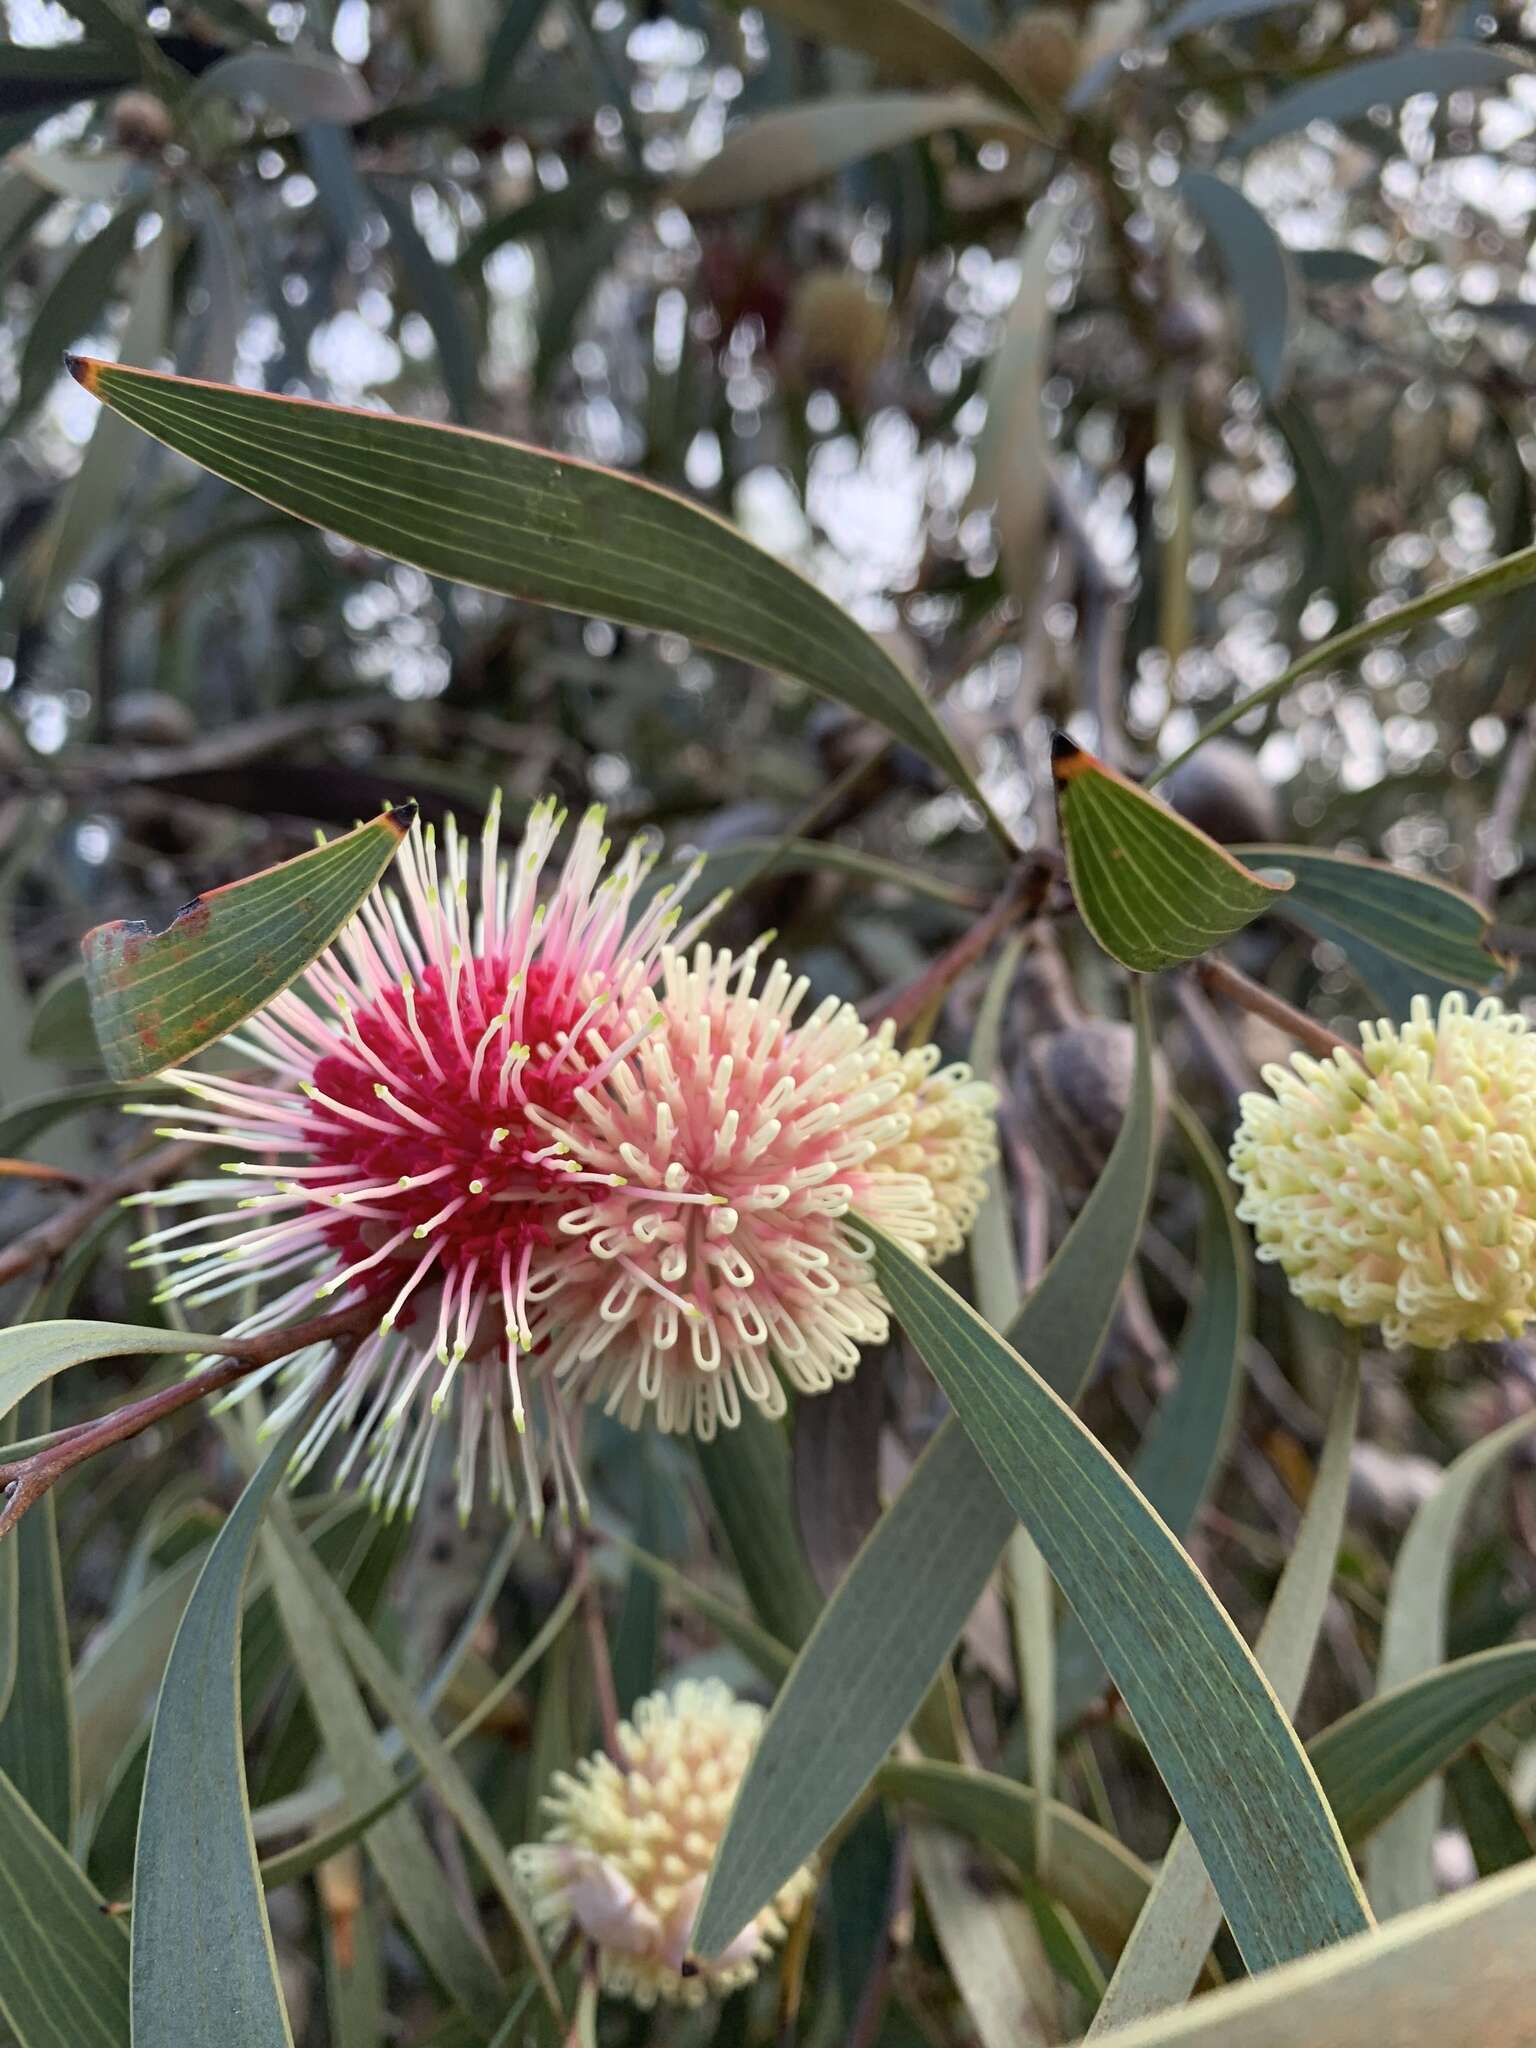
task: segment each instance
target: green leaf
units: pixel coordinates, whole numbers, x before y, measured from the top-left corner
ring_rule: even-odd
[[[1251,873],[1220,845],[1059,732],[1052,744],[1052,769],[1069,878],[1078,909],[1098,945],[1123,965],[1139,972],[1151,972],[1193,959],[1226,940],[1269,909],[1286,886]]]
[[[823,1602],[807,1559],[794,1513],[789,1442],[783,1426],[745,1403],[739,1425],[695,1446],[703,1475],[753,1611],[774,1637],[796,1647],[811,1633]]]
[[[1120,1954],[1152,1887],[1152,1871],[1113,1837],[1067,1806],[1049,1801],[1051,1860],[1042,1868],[1036,1860],[1038,1800],[1031,1788],[967,1765],[898,1761],[883,1765],[876,1784],[881,1794],[898,1802],[911,1803],[1004,1856],[1072,1913],[1087,1934],[1111,1955]]]
[[[62,1121],[91,1108],[115,1106],[120,1108],[128,1101],[167,1099],[171,1091],[141,1084],[130,1094],[120,1084],[109,1082],[80,1083],[23,1100],[0,1116],[0,1156],[19,1156],[32,1141]]]
[[[1278,11],[1298,4],[1298,0],[1185,0],[1185,4],[1178,7],[1151,32],[1158,42],[1165,44],[1208,27],[1224,25]]]
[[[920,0],[830,0],[765,0],[765,10],[813,40],[832,43],[873,57],[897,76],[930,85],[948,83],[969,85],[1008,104],[1022,104],[1038,117],[1042,111],[1009,73],[1003,70],[985,48],[964,35]]]
[[[1205,725],[1183,751],[1156,766],[1146,778],[1145,787],[1151,789],[1213,738],[1258,709],[1277,700],[1308,675],[1339,666],[1362,649],[1461,606],[1474,605],[1509,595],[1536,580],[1536,548],[1536,544],[1504,557],[1465,576],[1442,583],[1421,597],[1363,620],[1314,647],[1291,663],[1281,674],[1235,701]]]
[[[68,1625],[59,1554],[55,1496],[50,1492],[25,1515],[4,1542],[16,1552],[17,1669],[0,1731],[0,1767],[41,1820],[61,1842],[69,1844],[73,1833],[78,1791],[76,1734],[71,1695]],[[22,1438],[47,1433],[51,1423],[51,1389],[45,1386],[30,1394],[17,1411],[16,1428]]]
[[[1095,1642],[1206,1862],[1241,1953],[1251,1969],[1262,1969],[1365,1928],[1370,1919],[1341,1839],[1294,1731],[1231,1622],[1182,1548],[1111,1458],[1039,1375],[944,1283],[866,1223],[875,1244],[877,1275],[898,1319],[956,1406],[956,1411]]]
[[[19,1593],[18,1548],[17,1544],[0,1542],[0,1725],[4,1719],[15,1683],[19,1650]],[[0,1456],[4,1455],[16,1440],[17,1420],[13,1412],[0,1417]]]
[[[376,178],[369,189],[389,228],[390,245],[398,265],[398,281],[403,296],[427,322],[437,346],[438,366],[454,419],[463,423],[471,416],[478,390],[478,362],[476,345],[460,301],[458,284],[452,271],[437,261],[416,227],[407,192],[397,193]]]
[[[1481,1747],[1475,1747],[1448,1766],[1446,1781],[1481,1875],[1487,1877],[1529,1860],[1536,1850],[1526,1824]]]
[[[262,1882],[269,1888],[296,1881],[342,1849],[363,1838],[384,1815],[426,1783],[427,1769],[419,1762],[394,1780],[388,1793],[382,1794],[378,1801],[289,1850],[266,1858],[261,1865]],[[510,1666],[444,1740],[448,1751],[456,1750],[501,1706],[562,1638],[580,1600],[580,1583],[574,1580],[537,1633]],[[438,1687],[427,1687],[421,1703],[424,1711],[431,1712]],[[444,1660],[444,1668],[450,1675],[458,1660],[452,1651]],[[461,1630],[465,1643],[472,1632]]]
[[[838,1824],[874,1774],[940,1672],[1015,1526],[1016,1517],[966,1433],[953,1420],[943,1427],[861,1549],[818,1621],[779,1694],[752,1758],[718,1854],[696,1936],[704,1953],[721,1947]],[[1150,1044],[1143,1017],[1130,1108],[1103,1174],[1016,1324],[1015,1333],[1050,1364],[1058,1392],[1073,1400],[1086,1384],[1113,1316],[1122,1279],[1141,1231],[1151,1181],[1156,1125]]]
[[[1282,395],[1286,384],[1294,313],[1294,281],[1289,257],[1268,222],[1235,185],[1205,172],[1187,169],[1180,173],[1176,190],[1197,217],[1209,237],[1241,312],[1248,353],[1265,396],[1273,401]]]
[[[1508,966],[1488,945],[1490,914],[1473,898],[1441,882],[1356,856],[1287,845],[1244,845],[1231,850],[1250,865],[1285,869],[1294,885],[1277,908],[1278,914],[1344,951],[1359,976],[1395,1018],[1407,1018],[1413,994],[1427,994],[1433,1003],[1450,990],[1486,990]]]
[[[93,1067],[99,1066],[99,1050],[91,1020],[83,967],[72,965],[60,970],[44,984],[32,1005],[28,1050],[61,1064]]]
[[[39,618],[53,617],[66,584],[90,562],[98,542],[110,541],[135,469],[146,450],[125,422],[110,415],[99,416],[82,462],[66,490],[39,549],[41,559],[33,609]],[[175,238],[169,218],[162,214],[158,236],[139,255],[119,349],[120,360],[138,365],[150,363],[164,350],[170,317]]]
[[[63,1320],[21,1325],[0,1333],[0,1415],[59,1372],[77,1364],[127,1356],[177,1352],[190,1359],[217,1350],[218,1339],[202,1339],[188,1333],[105,1322]]]
[[[719,211],[782,196],[865,158],[950,129],[970,129],[1013,142],[1038,140],[1038,131],[1021,120],[1016,110],[970,91],[944,93],[883,93],[833,98],[772,110],[732,131],[718,154],[672,188],[670,198],[692,213]]]
[[[991,507],[1005,585],[1015,600],[1028,601],[1037,586],[1046,509],[1050,451],[1041,406],[1054,334],[1054,314],[1048,295],[1051,254],[1077,194],[1073,190],[1041,201],[1022,239],[1017,256],[1019,281],[996,348],[983,372],[980,389],[988,410],[975,446],[975,475],[968,499],[970,508]]]
[[[1224,1158],[1183,1103],[1174,1099],[1174,1115],[1190,1152],[1206,1210],[1201,1230],[1200,1295],[1178,1346],[1179,1381],[1173,1392],[1152,1417],[1129,1469],[1133,1481],[1174,1533],[1183,1539],[1221,1468],[1237,1422],[1243,1387],[1243,1352],[1250,1332],[1251,1292],[1246,1232],[1236,1216],[1235,1196]],[[1065,1616],[1058,1644],[1057,1726],[1075,1722],[1104,1688],[1104,1668],[1076,1615]]]
[[[527,1904],[512,1880],[507,1850],[458,1763],[403,1679],[394,1671],[365,1624],[304,1542],[284,1504],[278,1503],[264,1539],[264,1551],[290,1636],[299,1614],[307,1609],[342,1648],[369,1691],[400,1731],[419,1761],[436,1796],[467,1838],[520,1937],[552,2012],[558,2016],[561,2003]]]
[[[108,1916],[104,1903],[76,1864],[0,1770],[0,2014],[19,2048],[129,2048],[129,1950],[121,1922]]]
[[[465,1928],[417,1814],[397,1802],[397,1774],[380,1752],[373,1725],[348,1664],[296,1558],[296,1547],[268,1536],[265,1555],[294,1660],[310,1700],[329,1758],[354,1813],[378,1807],[380,1814],[369,1829],[367,1845],[372,1862],[404,1928],[441,1986],[488,2035],[500,2022],[504,2007],[499,1978],[481,1944]]]
[[[1346,1839],[1356,1843],[1373,1834],[1407,1799],[1499,1715],[1536,1697],[1536,1643],[1515,1643],[1456,1660],[1362,1704],[1316,1737],[1308,1750]]]
[[[79,1802],[87,1836],[105,1798],[124,1752],[139,1733],[154,1701],[180,1622],[204,1562],[202,1554],[192,1554],[157,1576],[141,1595],[99,1630],[74,1676],[73,1695],[80,1759]]]
[[[1303,1519],[1255,1647],[1255,1656],[1283,1711],[1294,1714],[1304,1686],[1327,1605],[1347,1509],[1351,1460],[1359,1403],[1359,1354],[1352,1353],[1337,1391],[1318,1468]],[[1154,2011],[1183,2004],[1195,1986],[1202,1963],[1221,1927],[1222,1909],[1187,1825],[1179,1829],[1163,1862],[1146,1907],[1113,1975],[1088,2033],[1091,2039]]]
[[[1467,43],[1447,43],[1368,59],[1282,92],[1228,144],[1232,154],[1242,156],[1279,137],[1289,135],[1316,120],[1342,124],[1358,120],[1375,108],[1396,108],[1415,94],[1442,97],[1452,92],[1498,87],[1530,69],[1514,53]]]
[[[1429,1672],[1443,1662],[1451,1572],[1456,1545],[1467,1510],[1486,1494],[1502,1460],[1536,1430],[1536,1410],[1516,1418],[1473,1445],[1448,1467],[1435,1491],[1415,1512],[1395,1561],[1384,1620],[1377,1672],[1378,1693],[1385,1693]],[[1439,1786],[1427,1783],[1379,1833],[1366,1859],[1366,1876],[1373,1903],[1383,1919],[1434,1898],[1432,1843],[1440,1825],[1441,1799]]]
[[[888,729],[976,796],[974,780],[955,746],[908,676],[860,625],[798,572],[768,555],[721,519],[654,485],[570,457],[463,430],[80,361],[74,371],[89,390],[155,437],[279,509],[435,574],[524,600],[613,619],[620,624],[687,635],[704,646],[795,678]]]
[[[160,1692],[150,1744],[134,1873],[132,1936],[132,2001],[134,2041],[157,2048],[206,2048],[213,2041],[237,2042],[240,2048],[292,2048],[250,1830],[240,1705],[240,1626],[246,1580],[259,1527],[302,1429],[302,1418],[268,1452],[213,1544],[178,1629]]]
[[[176,1065],[210,1045],[291,984],[338,933],[387,868],[415,813],[408,804],[303,855],[198,896],[158,935],[141,922],[117,921],[94,928],[82,942],[87,985],[104,1064],[114,1080],[136,1081]]]
[[[1317,2048],[1424,2048],[1427,2043],[1482,2044],[1482,2048],[1515,2048],[1529,2032],[1525,2022],[1536,1998],[1536,1944],[1529,1938],[1536,1907],[1536,1867],[1527,1864],[1372,1932],[1240,1986],[1218,1991],[1183,2011],[1155,2016],[1116,2035],[1116,2048]]]
[[[33,312],[22,349],[16,398],[0,432],[8,439],[16,433],[47,394],[60,370],[59,355],[98,325],[120,268],[132,251],[141,208],[133,203],[118,213],[88,241],[76,247]]]

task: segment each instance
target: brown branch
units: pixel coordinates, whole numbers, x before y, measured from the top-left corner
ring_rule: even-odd
[[[1193,971],[1198,982],[1212,995],[1225,998],[1285,1031],[1318,1057],[1326,1059],[1341,1050],[1356,1060],[1359,1056],[1358,1048],[1215,956],[1196,962]]]
[[[98,1217],[127,1195],[143,1192],[178,1174],[203,1148],[196,1142],[179,1142],[159,1148],[100,1182],[51,1217],[20,1236],[0,1254],[0,1285],[12,1280],[35,1266],[63,1255]]]
[[[379,1308],[377,1296],[338,1311],[253,1338],[220,1338],[209,1343],[225,1354],[218,1363],[174,1385],[127,1404],[104,1417],[60,1432],[25,1458],[0,1465],[0,1488],[7,1496],[0,1517],[0,1540],[67,1472],[97,1454],[134,1437],[180,1409],[219,1392],[262,1367],[314,1343],[361,1334],[373,1321]],[[197,1349],[196,1336],[188,1336],[188,1351]]]
[[[940,1002],[959,976],[1009,928],[1039,915],[1060,865],[1058,857],[1045,849],[1036,849],[1020,858],[1000,895],[973,926],[939,956],[926,971],[900,990],[879,992],[858,1005],[865,1022],[893,1021],[899,1031],[907,1028]]]

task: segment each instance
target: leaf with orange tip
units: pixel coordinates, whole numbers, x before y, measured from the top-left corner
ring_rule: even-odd
[[[1052,743],[1052,771],[1069,878],[1080,915],[1099,945],[1121,964],[1138,972],[1151,972],[1188,962],[1218,946],[1263,913],[1290,887],[1290,880],[1268,879],[1247,869],[1216,842],[1060,732]]]
[[[159,934],[139,921],[116,921],[94,928],[82,941],[87,991],[104,1064],[115,1082],[137,1082],[195,1056],[289,986],[332,940],[386,870],[415,814],[408,804],[298,857],[194,898]]]

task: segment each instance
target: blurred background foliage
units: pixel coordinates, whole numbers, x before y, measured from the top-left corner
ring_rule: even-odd
[[[676,0],[221,0],[136,11],[131,0],[10,1],[0,71],[0,987],[0,1153],[32,1145],[14,1106],[97,1073],[73,967],[79,932],[113,916],[152,917],[406,795],[473,822],[499,783],[516,809],[543,790],[712,852],[793,835],[835,852],[757,875],[726,921],[735,938],[769,926],[818,991],[866,1001],[910,985],[996,893],[1000,863],[976,810],[912,753],[801,690],[689,646],[441,585],[274,514],[106,417],[61,371],[64,348],[478,427],[642,474],[716,509],[817,579],[900,653],[980,769],[988,798],[1025,847],[1054,839],[1046,753],[1058,725],[1132,771],[1179,751],[1204,719],[1340,628],[1530,543],[1536,11],[1507,4],[1065,4]],[[1488,896],[1508,952],[1536,951],[1536,862],[1519,829],[1532,760],[1533,598],[1515,595],[1309,680],[1174,776],[1169,793],[1216,836],[1364,850]],[[601,1575],[624,1702],[662,1673],[714,1669],[761,1695],[759,1628],[792,1640],[941,1415],[939,1396],[892,1357],[767,1441],[728,1447],[758,1488],[676,1443],[592,1428]],[[79,1780],[63,1816],[108,1898],[128,1884],[146,1718],[177,1612],[239,1479],[217,1432],[185,1415],[62,1490],[57,1511],[67,1608],[42,1553],[27,1625],[52,1635],[59,1728],[73,1660]],[[918,1903],[891,1824],[872,1814],[839,1849],[812,1948],[720,2014],[603,2020],[613,2042],[841,2042],[876,1993],[881,2044],[993,2042],[989,1940],[1035,1967],[1018,1920],[989,1918],[1002,1867],[970,1847],[944,1868],[967,1913],[940,1926]],[[1531,1351],[1511,1343],[1477,1376],[1368,1358],[1350,1527],[1300,1723],[1307,1734],[1370,1694],[1392,1546],[1443,1462],[1536,1397]],[[1005,1135],[1023,1245],[1052,1242],[1102,1166],[1130,1087],[1130,1040],[1105,963],[1063,922],[1033,946],[1004,1035]],[[1265,1286],[1232,1461],[1190,1540],[1219,1594],[1250,1633],[1296,1532],[1337,1362],[1331,1337]],[[467,2041],[359,1862],[270,1895],[298,2042]],[[501,1534],[432,1509],[410,1530],[319,1495],[300,1503],[315,1545],[399,1666],[420,1682],[442,1657]],[[1144,1253],[1086,1412],[1125,1451],[1168,1384],[1197,1254],[1200,1195],[1170,1146]],[[537,1789],[595,1733],[579,1628],[571,1624],[464,1754],[504,1840],[528,1834]],[[291,1841],[320,1741],[259,1595],[244,1680],[260,1847]],[[1173,1815],[1126,1720],[1100,1695],[1062,1727],[1062,1793],[1143,1855],[1162,1853]],[[1020,1692],[1004,1604],[989,1592],[936,1699],[940,1752],[1021,1769]],[[1506,1499],[1479,1501],[1455,1583],[1451,1651],[1503,1643],[1531,1603],[1534,1495],[1523,1471]],[[1164,1061],[1217,1133],[1276,1034],[1186,988],[1165,1020]],[[443,1697],[457,1720],[551,1615],[569,1569],[556,1537],[522,1544]],[[1264,919],[1233,957],[1328,1019],[1375,1014],[1343,955]],[[45,1307],[143,1322],[158,1316],[109,1213],[51,1281]],[[871,94],[982,91],[993,112],[878,148]],[[100,1173],[128,1143],[99,1111],[50,1126],[35,1148],[67,1174]],[[1518,1831],[1536,1804],[1536,1753],[1517,1719],[1478,1753]],[[688,182],[740,121],[791,120],[725,194]],[[428,1810],[447,1885],[471,1916],[476,1884],[447,1818]],[[50,1215],[56,1193],[22,1181],[0,1203],[8,1238]],[[128,1373],[61,1382],[59,1408],[91,1414]],[[979,988],[963,979],[936,1031],[963,1054]],[[1452,1807],[1441,1877],[1469,1875],[1475,1855]],[[1065,1989],[1040,2038],[1072,2034],[1084,2010]]]

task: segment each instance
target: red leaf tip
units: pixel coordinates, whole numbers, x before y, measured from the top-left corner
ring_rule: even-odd
[[[65,366],[72,377],[94,396],[98,394],[99,374],[102,366],[98,360],[66,352],[64,356]]]

